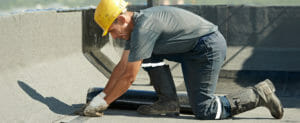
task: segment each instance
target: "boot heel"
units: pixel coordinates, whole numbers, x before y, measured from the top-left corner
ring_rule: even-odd
[[[181,114],[178,112],[174,112],[176,113],[166,113],[166,116],[171,117],[177,117]]]

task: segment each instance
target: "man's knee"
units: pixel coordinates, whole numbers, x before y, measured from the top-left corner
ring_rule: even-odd
[[[194,114],[197,119],[206,120],[211,120],[220,119],[221,117],[222,109],[222,105],[219,98],[217,96],[216,98],[210,99],[204,101],[200,101],[193,106],[194,110],[193,109]]]

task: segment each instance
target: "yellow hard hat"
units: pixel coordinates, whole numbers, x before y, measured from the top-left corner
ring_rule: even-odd
[[[102,36],[105,36],[107,34],[108,30],[111,25],[124,9],[126,9],[126,6],[129,4],[123,0],[101,0],[95,11],[94,18],[95,22],[103,29],[103,33]]]

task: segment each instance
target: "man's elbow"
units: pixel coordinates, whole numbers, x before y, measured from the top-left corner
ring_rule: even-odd
[[[134,74],[130,74],[128,73],[124,75],[124,78],[127,80],[126,83],[127,81],[130,86],[135,80],[136,78],[136,75]]]

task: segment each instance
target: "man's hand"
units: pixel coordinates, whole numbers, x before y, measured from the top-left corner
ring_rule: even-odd
[[[77,110],[74,112],[73,113],[74,115],[87,116],[89,115],[85,115],[84,112],[84,111],[89,104],[88,102],[87,104],[86,104],[78,110]],[[103,116],[103,112],[95,112],[97,113],[93,114],[93,117],[99,117]],[[89,116],[91,116],[90,114]]]
[[[86,105],[85,110],[84,108],[83,114],[86,116],[97,117],[101,117],[103,115],[103,111],[107,109],[109,105],[107,103],[104,99],[104,97],[107,95],[103,92],[100,93],[100,94],[96,96],[88,103]]]

